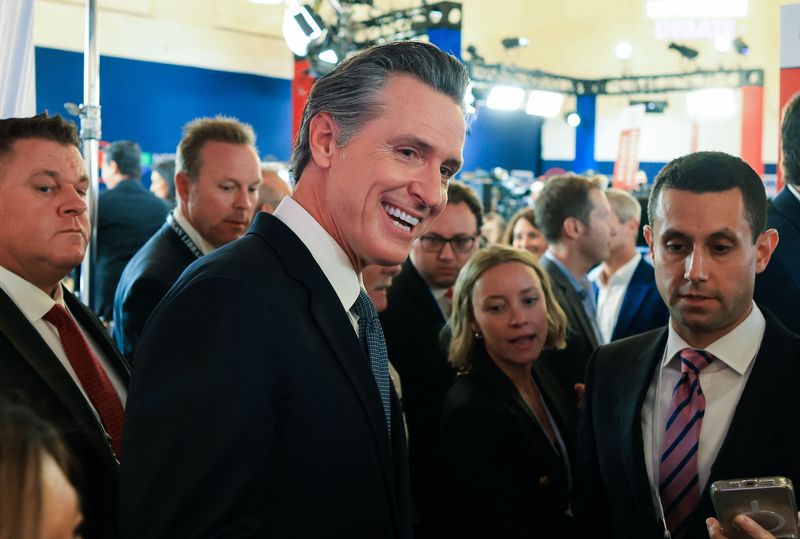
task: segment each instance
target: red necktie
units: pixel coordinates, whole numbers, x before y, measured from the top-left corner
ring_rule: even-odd
[[[699,483],[698,466],[698,457],[700,432],[705,409],[705,400],[699,381],[700,371],[712,362],[714,357],[705,351],[688,348],[680,351],[679,356],[681,364],[681,378],[674,389],[663,439],[660,468],[660,492],[667,525],[673,537],[678,538],[685,535],[690,516],[698,504],[702,487]]]
[[[57,328],[66,355],[82,386],[98,414],[105,429],[111,438],[112,449],[119,460],[121,453],[121,443],[124,418],[124,411],[119,397],[110,380],[92,351],[76,323],[65,308],[57,303],[43,318]]]

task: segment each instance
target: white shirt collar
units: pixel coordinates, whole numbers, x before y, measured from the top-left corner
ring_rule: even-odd
[[[760,347],[766,324],[764,316],[753,301],[750,314],[734,329],[704,349],[741,375],[747,372]],[[670,318],[666,351],[662,364],[662,368],[666,366],[680,350],[691,347],[674,331]]]
[[[205,256],[217,249],[205,239],[192,225],[187,218],[182,212],[179,203],[173,211],[173,217],[178,224],[186,233],[189,237]]]
[[[361,280],[360,275],[356,273],[349,259],[343,249],[317,221],[291,196],[285,196],[273,214],[291,229],[308,249],[333,287],[345,311],[349,311],[355,302],[359,294],[361,286]]]
[[[602,264],[590,271],[588,275],[589,280],[596,283],[600,287],[610,286],[619,284],[623,285],[628,283],[632,277],[642,257],[638,250],[631,259],[615,271],[609,279],[607,283],[602,283],[602,272],[603,266]]]
[[[32,323],[41,319],[57,303],[64,306],[63,292],[60,283],[55,289],[55,297],[51,297],[39,288],[18,275],[0,266],[0,287],[19,308],[27,319]]]

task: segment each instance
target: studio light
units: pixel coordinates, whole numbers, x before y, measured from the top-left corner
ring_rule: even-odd
[[[737,53],[744,56],[749,54],[750,50],[748,46],[739,36],[732,41],[733,46]]]
[[[723,53],[729,51],[732,45],[732,39],[727,35],[717,35],[714,40],[714,44],[717,51]]]
[[[525,91],[521,88],[501,85],[492,88],[487,99],[487,106],[492,109],[499,110],[517,110],[521,107]]]
[[[524,111],[529,115],[547,117],[556,117],[559,113],[563,104],[564,99],[564,95],[556,92],[533,90],[530,94]]]
[[[615,50],[615,54],[619,59],[624,61],[630,59],[632,55],[632,47],[630,43],[625,42],[621,42],[616,45]]]
[[[689,47],[672,42],[669,44],[668,49],[674,50],[686,59],[691,60],[695,59],[699,54],[697,50]]]
[[[575,128],[579,126],[581,122],[581,118],[577,113],[573,111],[566,114],[565,117],[565,121],[570,127]]]
[[[527,47],[530,43],[529,39],[525,37],[510,37],[502,39],[502,46],[507,50],[516,48]]]
[[[736,101],[734,91],[729,88],[723,88],[721,89],[710,89],[694,91],[686,94],[686,100],[689,115],[695,118],[704,119],[714,119],[726,117],[733,115],[736,110]]]
[[[321,61],[331,64],[336,64],[339,60],[338,56],[335,50],[331,49],[327,49],[320,52],[318,56]]]
[[[308,51],[308,47],[310,43],[323,37],[323,31],[319,23],[311,12],[306,7],[301,5],[295,0],[286,0],[287,7],[284,14],[283,29],[283,36],[288,46],[293,53],[298,56],[305,56]]]
[[[630,100],[629,103],[630,106],[640,105],[644,105],[645,113],[656,114],[664,112],[668,105],[668,102],[665,100]]]

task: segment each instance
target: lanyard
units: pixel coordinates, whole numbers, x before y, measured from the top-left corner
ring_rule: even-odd
[[[181,226],[177,223],[172,214],[168,214],[167,221],[179,238],[194,255],[197,259],[203,256],[202,252]]]

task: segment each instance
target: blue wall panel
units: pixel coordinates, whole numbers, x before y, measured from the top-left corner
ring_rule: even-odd
[[[156,153],[173,153],[180,138],[182,126],[193,118],[221,114],[235,117],[252,125],[257,133],[259,154],[283,160],[288,159],[291,149],[291,81],[261,76],[102,56],[100,64],[100,90],[103,136],[104,140],[132,139],[140,143],[144,151]],[[82,53],[36,47],[36,87],[37,109],[64,114],[63,102],[81,103],[83,95],[83,57]]]
[[[532,170],[536,173],[540,173],[541,140],[542,118],[532,116],[520,111],[500,111],[483,107],[478,112],[477,117],[471,126],[467,135],[464,152],[464,171],[470,171],[479,168],[487,170],[500,166],[509,170],[514,169]]]

